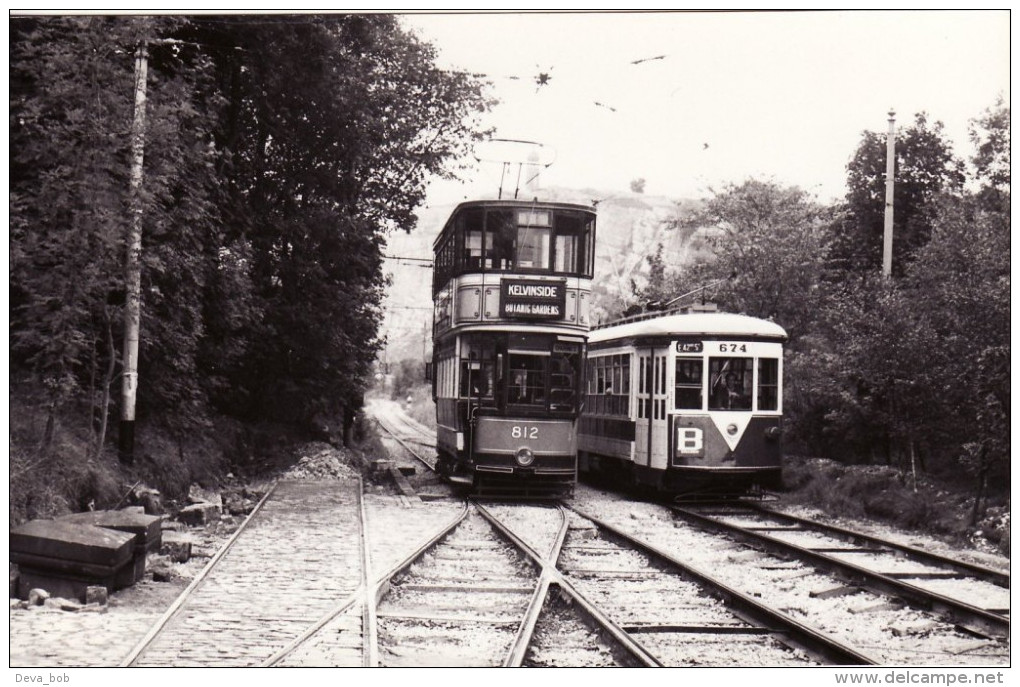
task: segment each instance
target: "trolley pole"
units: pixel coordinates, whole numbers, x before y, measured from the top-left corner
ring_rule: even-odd
[[[143,41],[137,48],[135,56],[134,111],[131,136],[130,202],[131,208],[130,228],[126,244],[125,273],[126,297],[125,301],[121,416],[118,439],[119,459],[126,464],[133,464],[134,452],[135,411],[138,382],[137,376],[140,320],[140,294],[142,227],[143,209],[141,194],[142,189],[145,136],[147,67],[147,44]]]
[[[889,130],[887,138],[887,156],[884,221],[883,254],[883,276],[887,278],[891,276],[892,268],[894,201],[895,149],[895,110],[889,110]]]

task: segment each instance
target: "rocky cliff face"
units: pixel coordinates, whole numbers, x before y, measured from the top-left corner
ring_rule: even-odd
[[[616,314],[633,301],[632,282],[644,286],[649,267],[646,259],[662,244],[668,261],[674,268],[698,260],[702,247],[687,233],[667,229],[668,221],[694,206],[694,202],[625,192],[614,194],[596,190],[551,188],[540,190],[540,199],[585,204],[596,204],[598,212],[594,290],[594,321]],[[382,361],[394,364],[403,359],[422,359],[431,349],[431,265],[417,260],[432,259],[432,244],[455,205],[429,207],[420,211],[418,228],[410,234],[392,234],[385,254],[397,257],[386,260],[386,270],[391,277],[387,301],[387,313],[382,329],[389,341]]]

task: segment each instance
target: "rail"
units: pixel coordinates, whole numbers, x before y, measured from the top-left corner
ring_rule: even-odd
[[[1010,621],[1006,617],[913,585],[889,576],[837,558],[826,553],[799,546],[753,530],[683,508],[674,506],[670,509],[680,517],[703,529],[724,533],[809,562],[819,568],[838,575],[849,582],[879,593],[893,596],[921,609],[947,615],[962,628],[983,636],[1002,637],[1008,635]]]

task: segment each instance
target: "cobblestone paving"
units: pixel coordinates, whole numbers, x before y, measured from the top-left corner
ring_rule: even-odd
[[[118,665],[173,601],[184,586],[148,581],[142,582],[118,593],[105,613],[82,612],[72,613],[45,607],[33,607],[29,610],[10,610],[9,667],[110,667]],[[147,602],[138,604],[148,610],[140,611],[133,605],[145,595]]]
[[[280,483],[271,498],[214,569],[213,573],[193,592],[177,614],[137,659],[135,665],[156,666],[256,666],[297,636],[313,622],[356,589],[360,581],[360,513],[356,482],[320,481],[289,481]]]

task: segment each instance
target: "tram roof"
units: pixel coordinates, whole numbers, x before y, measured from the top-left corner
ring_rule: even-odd
[[[456,206],[451,215],[463,209],[473,207],[544,207],[592,212],[596,212],[596,207],[589,205],[552,200],[541,200],[536,197],[530,200],[524,199],[478,199],[461,202]]]
[[[589,344],[595,344],[613,340],[650,337],[723,336],[732,337],[755,337],[785,340],[788,333],[779,325],[770,321],[738,314],[713,312],[686,313],[666,314],[645,319],[605,326],[593,330],[589,336]]]

